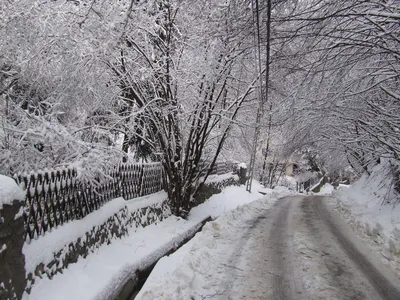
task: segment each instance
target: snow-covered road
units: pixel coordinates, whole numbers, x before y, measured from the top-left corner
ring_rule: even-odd
[[[225,288],[226,296],[219,299],[298,299],[302,292],[302,287],[299,277],[298,269],[294,265],[292,249],[292,240],[290,237],[292,227],[291,220],[292,208],[296,202],[300,201],[301,197],[290,197],[279,200],[266,214],[260,214],[254,219],[247,222],[248,228],[243,232],[236,245],[236,247],[230,263],[235,267],[230,269],[230,274],[226,277],[230,279]]]
[[[386,266],[382,265],[380,259],[373,253],[369,249],[353,232],[344,220],[327,204],[328,198],[312,196],[304,198],[293,208],[292,232],[293,236],[296,264],[300,267],[303,284],[308,299],[400,299],[400,281]]]
[[[253,203],[213,222],[183,250],[175,253],[171,259],[180,262],[169,272],[164,271],[165,276],[159,274],[145,286],[137,299],[270,299],[274,300],[283,299],[400,299],[400,282],[361,241],[356,237],[348,226],[326,203],[327,198],[316,196],[293,196],[280,199],[273,205],[263,205],[261,201]],[[166,269],[169,257],[162,263]]]

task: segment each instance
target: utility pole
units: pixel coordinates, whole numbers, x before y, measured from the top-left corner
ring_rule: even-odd
[[[254,168],[256,153],[256,149],[258,141],[260,130],[260,120],[263,113],[264,107],[262,91],[262,79],[261,56],[261,43],[260,32],[259,9],[259,4],[258,0],[252,0],[252,9],[254,29],[254,39],[255,49],[257,49],[256,55],[256,61],[258,61],[258,69],[259,85],[258,94],[259,106],[257,111],[255,131],[254,134],[249,170],[249,178],[246,184],[246,191],[251,192],[252,180],[254,176]],[[254,7],[254,2],[255,4],[255,10]]]
[[[252,3],[253,23],[255,27],[254,34],[254,41],[257,51],[258,68],[259,84],[259,106],[257,111],[256,124],[252,148],[249,170],[249,178],[247,182],[246,189],[247,191],[251,192],[252,180],[254,176],[254,168],[256,153],[256,149],[260,132],[260,123],[261,117],[264,113],[264,101],[262,93],[262,80],[261,57],[260,23],[259,20],[259,4],[258,0],[253,0]],[[271,0],[267,0],[267,25],[266,48],[266,55],[265,98],[265,102],[267,102],[269,98],[269,88],[270,64],[270,47],[271,25]],[[268,129],[267,146],[264,158],[263,174],[265,170],[266,160],[268,155],[269,149],[271,125],[272,121],[272,116],[270,115]],[[272,109],[272,102],[270,105],[270,114]],[[254,1],[256,8],[254,11]]]
[[[269,96],[269,86],[268,81],[269,83],[270,67],[270,38],[271,16],[271,0],[267,0],[267,24],[266,57],[266,74],[265,78],[266,82],[265,87],[265,96],[266,102],[268,102]],[[262,178],[264,177],[266,166],[267,160],[269,153],[270,141],[271,137],[272,115],[272,101],[270,101],[269,106],[269,118],[268,122],[267,141],[266,150],[265,150],[263,167],[262,172]]]

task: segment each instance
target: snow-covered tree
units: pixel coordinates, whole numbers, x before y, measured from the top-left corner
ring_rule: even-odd
[[[147,12],[146,18],[148,26],[127,31],[127,40],[132,53],[129,69],[129,86],[135,90],[137,100],[142,110],[141,117],[146,128],[145,142],[152,146],[153,150],[161,154],[167,182],[166,186],[174,213],[178,215],[186,215],[196,194],[214,165],[234,125],[240,109],[248,99],[253,89],[256,78],[248,71],[242,61],[253,54],[247,49],[246,24],[251,16],[244,3],[240,1],[228,1],[222,4],[212,3],[205,1],[155,1],[140,3],[136,8]],[[138,68],[143,71],[143,75],[139,76],[132,72]],[[203,161],[207,162],[203,171],[199,167]]]

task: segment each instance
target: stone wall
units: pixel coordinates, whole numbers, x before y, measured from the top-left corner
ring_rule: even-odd
[[[221,193],[222,189],[225,187],[233,185],[240,185],[239,180],[234,176],[231,177],[220,181],[210,182],[203,185],[199,192],[196,196],[194,201],[193,206],[196,206],[202,203],[213,195]]]
[[[103,245],[112,243],[112,239],[118,239],[128,234],[128,232],[133,231],[140,227],[144,227],[161,221],[171,215],[167,199],[156,202],[149,205],[145,204],[147,200],[146,199],[137,206],[138,200],[128,201],[126,205],[107,219],[101,226],[95,226],[75,241],[66,245],[56,253],[54,253],[54,259],[50,262],[46,264],[42,263],[38,265],[33,273],[26,274],[27,282],[25,291],[29,293],[33,284],[35,284],[35,280],[44,276],[51,278],[58,273],[62,273],[63,269],[67,268],[69,264],[77,262],[80,257],[85,258]],[[233,176],[224,180],[206,183],[196,199],[196,205],[201,203],[214,194],[220,193],[224,187],[238,184],[237,176]]]
[[[22,249],[24,242],[24,221],[22,215],[22,211],[24,203],[25,202],[16,200],[11,203],[2,205],[4,206],[0,210],[0,299],[21,299],[26,284],[25,275],[25,261]]]
[[[27,278],[28,282],[26,290],[29,294],[32,285],[34,284],[37,277],[41,278],[45,275],[51,279],[55,274],[62,272],[69,264],[77,262],[79,257],[86,258],[89,254],[95,252],[102,244],[110,244],[113,239],[120,238],[128,234],[129,230],[135,230],[140,227],[144,227],[157,222],[161,221],[171,215],[171,213],[167,204],[167,199],[165,201],[153,204],[149,206],[136,209],[130,211],[127,206],[124,207],[106,220],[102,225],[93,227],[89,232],[86,232],[84,236],[69,244],[64,246],[64,248],[54,254],[54,259],[49,263],[45,265],[43,263],[37,266],[34,273],[28,274]]]

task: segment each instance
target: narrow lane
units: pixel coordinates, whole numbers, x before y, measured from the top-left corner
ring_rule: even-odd
[[[362,245],[342,220],[336,216],[325,206],[323,197],[302,197],[297,196],[282,198],[265,216],[261,215],[249,226],[245,235],[245,239],[239,239],[228,278],[230,279],[225,288],[226,293],[220,299],[271,299],[275,300],[320,299],[370,299],[399,300],[400,296],[398,280],[383,266],[379,264],[379,260]]]
[[[324,221],[325,224],[347,256],[353,261],[362,272],[365,277],[374,287],[381,297],[382,299],[399,300],[400,298],[400,284],[395,286],[396,283],[393,283],[383,275],[379,269],[378,261],[379,261],[377,257],[374,262],[369,260],[373,259],[372,255],[364,254],[354,242],[357,238],[352,235],[350,231],[345,229],[345,227],[338,222],[341,219],[335,219],[333,215],[329,211],[327,207],[324,203],[322,197],[314,197],[311,201],[319,215],[320,219]],[[380,266],[383,272],[385,267]]]
[[[230,261],[235,262],[235,267],[229,275],[230,281],[226,288],[227,296],[219,298],[232,300],[241,299],[272,299],[277,300],[284,299],[288,299],[298,300],[305,299],[298,271],[292,261],[292,238],[290,230],[292,207],[301,200],[301,197],[290,197],[282,199],[264,215],[260,215],[249,227],[245,236],[247,241],[238,238],[237,248],[234,253],[241,253]]]
[[[381,299],[379,295],[350,258],[343,251],[337,242],[334,236],[328,229],[318,210],[318,203],[322,199],[315,197],[307,197],[302,200],[299,206],[294,231],[295,247],[297,254],[297,262],[301,269],[302,280],[309,298],[312,299],[352,299],[356,300],[367,299]]]
[[[271,257],[273,277],[272,285],[273,295],[273,299],[301,299],[305,296],[299,279],[299,275],[294,264],[293,256],[292,239],[293,238],[291,230],[292,220],[292,214],[293,208],[300,199],[292,197],[282,199],[279,203],[278,210],[273,219],[273,227],[270,231],[270,238],[268,242],[272,244],[271,253]]]

